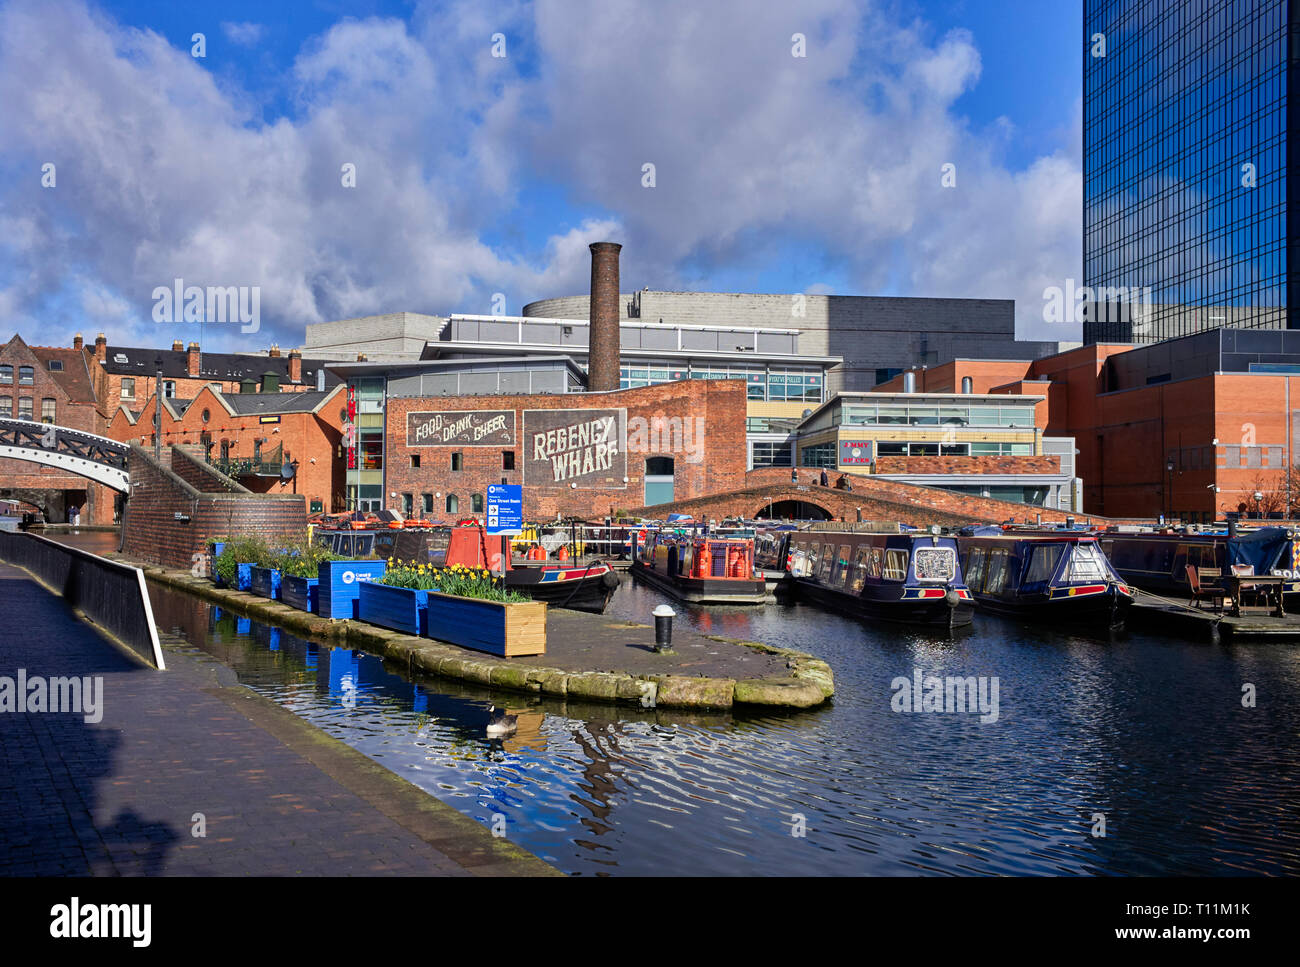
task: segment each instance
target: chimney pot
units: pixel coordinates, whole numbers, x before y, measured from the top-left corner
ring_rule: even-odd
[[[96,336],[95,343],[95,355],[97,360],[101,362],[105,362],[107,357],[106,350],[106,345],[107,341],[104,333],[100,333]]]
[[[84,342],[82,333],[79,332],[75,334],[73,342],[73,348],[79,350],[83,349]]]
[[[588,390],[595,392],[618,390],[620,385],[620,327],[619,258],[622,244],[610,242],[590,243],[591,259],[591,276],[589,320]]]
[[[183,351],[184,346],[181,340],[178,339],[173,341],[172,347],[172,351],[177,352]]]
[[[268,354],[270,358],[277,358],[281,356],[281,353],[278,344],[273,344],[270,349]]]

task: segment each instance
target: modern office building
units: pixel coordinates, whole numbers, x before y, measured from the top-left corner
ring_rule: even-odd
[[[1083,283],[1094,295],[1083,324],[1084,343],[1150,343],[1219,327],[1277,329],[1300,326],[1288,318],[1288,305],[1296,303],[1300,229],[1288,217],[1295,204],[1297,153],[1287,151],[1287,135],[1299,118],[1300,5],[1290,0],[1084,0],[1084,250]]]

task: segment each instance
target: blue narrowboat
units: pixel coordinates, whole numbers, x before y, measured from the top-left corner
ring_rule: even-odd
[[[963,573],[979,609],[1023,619],[1086,623],[1100,622],[1112,627],[1121,625],[1134,597],[1133,591],[1109,563],[1095,535],[1075,531],[1020,533],[993,527],[978,527],[958,537]]]
[[[916,624],[956,627],[971,623],[974,601],[963,579],[957,545],[953,537],[910,533],[864,533],[829,531],[789,532],[784,555],[778,550],[776,560],[787,559],[796,596],[834,610],[847,610],[859,616]]]
[[[1234,567],[1249,569],[1250,574],[1279,576],[1289,579],[1283,586],[1286,594],[1300,594],[1300,534],[1287,527],[1269,526],[1252,531],[1174,532],[1106,532],[1098,536],[1102,548],[1121,577],[1135,586],[1159,594],[1186,598],[1191,592],[1187,572],[1188,566],[1216,571],[1223,580],[1231,575]]]

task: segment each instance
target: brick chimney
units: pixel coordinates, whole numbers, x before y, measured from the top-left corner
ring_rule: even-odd
[[[192,378],[198,378],[200,375],[200,367],[201,351],[198,342],[190,342],[187,348],[187,375]]]
[[[83,337],[81,333],[76,333],[73,342],[73,348],[76,350],[82,350],[84,343]]]
[[[98,361],[105,362],[106,358],[107,341],[104,333],[101,333],[96,336],[95,343],[95,356]]]
[[[271,348],[269,349],[268,354],[270,358],[278,358],[282,355],[278,344],[273,344]]]
[[[172,348],[172,352],[180,352],[184,350],[184,345],[182,341],[178,339],[173,341]]]
[[[296,349],[291,349],[288,355],[288,379],[291,384],[300,384],[302,380],[302,359],[300,351]]]
[[[590,243],[591,259],[591,271],[589,331],[588,387],[590,391],[618,390],[620,386],[620,335],[619,256],[621,244],[610,242]]]

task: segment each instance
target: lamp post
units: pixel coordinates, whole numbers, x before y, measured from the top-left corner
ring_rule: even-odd
[[[160,354],[155,361],[156,374],[155,387],[155,412],[154,419],[155,439],[154,452],[155,460],[160,461],[161,457],[161,408],[162,393],[161,389],[162,377],[162,368],[163,362]]]
[[[1259,491],[1255,491],[1252,496],[1256,503],[1256,519],[1262,519],[1262,501],[1264,497],[1263,493]]]
[[[1166,469],[1168,481],[1168,492],[1165,509],[1168,516],[1172,519],[1172,504],[1173,500],[1172,489],[1172,482],[1173,472],[1175,468],[1173,459],[1167,460]]]

